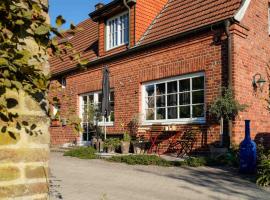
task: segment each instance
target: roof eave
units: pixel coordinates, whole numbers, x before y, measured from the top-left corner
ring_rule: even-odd
[[[214,26],[215,27],[219,27],[224,25],[225,21],[230,20],[234,20],[230,17],[214,23],[201,27],[184,32],[165,38],[149,43],[143,44],[139,46],[136,46],[125,51],[105,57],[97,59],[88,63],[85,68],[88,68],[94,65],[100,64],[100,63],[109,61],[110,60],[127,55],[131,53],[134,53],[145,49],[148,48],[154,47],[164,43],[183,38],[195,33],[202,32],[208,30],[212,30]],[[69,69],[59,72],[52,74],[52,77],[56,77],[65,75],[66,74],[79,70],[79,67],[76,67]]]

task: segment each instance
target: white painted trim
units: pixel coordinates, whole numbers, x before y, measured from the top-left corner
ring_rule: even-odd
[[[148,125],[157,124],[157,123],[165,125],[180,124],[204,124],[207,122],[206,121],[205,117],[199,118],[194,118],[176,119],[156,120],[146,120],[146,115],[145,111],[146,109],[145,100],[146,96],[145,87],[149,85],[153,85],[154,84],[156,88],[156,84],[163,83],[167,83],[176,80],[190,79],[192,78],[204,76],[204,91],[206,91],[206,86],[205,82],[206,80],[205,73],[203,72],[199,72],[197,73],[188,74],[177,76],[175,76],[168,78],[157,80],[142,83],[142,91],[141,96],[142,100],[141,102],[143,119],[142,121],[142,125]],[[206,109],[204,109],[204,116],[206,116]],[[178,100],[179,102],[179,97]],[[205,107],[205,102],[204,105]],[[155,114],[156,116],[156,111]]]
[[[120,25],[119,20],[120,22],[120,17],[126,15],[128,16],[128,34],[130,30],[129,29],[129,25],[130,21],[129,17],[128,12],[123,12],[113,17],[109,18],[106,22],[105,38],[106,42],[106,51],[108,51],[124,45],[128,44],[130,39],[129,37],[128,40],[129,41],[122,43],[120,43],[120,35],[121,35],[119,31],[120,31]],[[110,48],[109,45],[110,45],[109,42],[109,22],[113,20],[116,20],[114,19],[118,19],[117,30],[118,36],[117,34],[117,39],[119,43],[120,44],[116,45],[115,46]]]
[[[235,13],[234,18],[236,21],[240,22],[243,18],[250,4],[251,0],[244,0],[244,1],[241,6],[239,10]]]

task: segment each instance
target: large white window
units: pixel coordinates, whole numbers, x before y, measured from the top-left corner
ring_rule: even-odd
[[[120,46],[129,42],[129,17],[128,13],[124,13],[122,14],[121,14],[108,20],[106,24],[106,49],[109,50],[116,47]]]
[[[92,124],[96,124],[96,120],[99,123],[97,124],[101,126],[105,125],[104,122],[104,117],[101,116],[102,108],[101,110],[102,100],[102,93],[100,92],[93,92],[95,93],[90,93],[82,95],[81,96],[81,114],[83,130],[83,141],[90,141],[93,134],[92,129]],[[107,126],[109,126],[113,125],[114,119],[114,91],[111,91],[110,95],[110,99],[111,113],[107,120],[105,122]],[[90,113],[92,109],[89,107],[94,108],[95,113],[94,115],[97,117],[92,117],[93,113]],[[89,117],[90,119],[95,118],[95,120],[90,122]]]
[[[205,82],[204,73],[196,73],[196,74],[181,76],[149,83],[143,84],[143,105],[144,119],[145,123],[170,123],[181,122],[185,123],[194,122],[205,122]]]

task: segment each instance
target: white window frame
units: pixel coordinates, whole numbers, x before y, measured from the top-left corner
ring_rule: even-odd
[[[129,22],[130,24],[128,12],[124,12],[111,18],[107,20],[106,25],[105,38],[106,36],[106,49],[107,51],[118,47],[129,43]],[[117,44],[115,45],[110,46],[111,37],[110,36],[110,28],[109,23],[115,20],[117,19]],[[127,41],[125,41],[125,36],[122,43],[121,40],[121,33],[122,29],[120,21],[121,21],[120,18],[125,15],[127,16],[127,25],[126,30],[127,28]]]
[[[92,92],[81,94],[79,98],[80,104],[79,102],[80,106],[80,110],[79,115],[82,120],[83,118],[83,97],[85,96],[94,95],[94,103],[96,104],[98,101],[98,95],[101,94],[101,91],[94,91],[96,92]],[[101,121],[97,123],[99,124],[97,125],[102,126],[114,126],[114,121],[104,122],[104,120]],[[111,92],[114,92],[114,90],[111,90]]]
[[[142,94],[141,98],[142,98],[141,102],[143,118],[143,125],[162,124],[166,125],[175,124],[202,124],[206,123],[206,117],[205,119],[206,113],[206,104],[205,97],[206,87],[205,83],[206,79],[205,74],[204,72],[197,72],[199,73],[188,74],[175,77],[148,82],[142,84]],[[145,102],[146,96],[146,87],[154,84],[156,88],[156,85],[161,83],[165,83],[187,79],[199,77],[203,76],[204,78],[204,117],[196,118],[184,118],[172,119],[152,120],[146,120],[146,100]],[[178,103],[177,107],[179,108],[179,102],[180,100],[178,96]],[[192,92],[192,81],[191,84],[191,88],[190,92]],[[191,100],[190,100],[192,103],[192,95],[190,96]],[[166,94],[167,92],[167,85],[166,87]],[[178,111],[178,118],[179,116],[179,109]],[[166,110],[166,116],[167,114],[167,108]],[[167,98],[165,100],[167,103]],[[176,93],[179,94],[179,91]],[[156,105],[156,100],[155,103]],[[194,104],[189,104],[192,105]]]

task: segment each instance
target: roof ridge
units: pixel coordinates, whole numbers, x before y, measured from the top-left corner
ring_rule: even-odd
[[[163,13],[167,8],[169,5],[173,0],[168,0],[168,1],[164,6],[163,8],[159,13],[153,20],[147,29],[138,42],[135,46],[141,45],[140,44],[141,42],[149,32],[153,26],[156,22],[158,18],[160,18]]]

